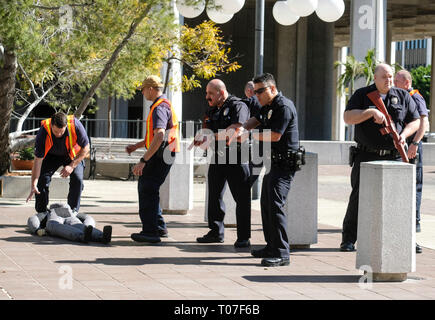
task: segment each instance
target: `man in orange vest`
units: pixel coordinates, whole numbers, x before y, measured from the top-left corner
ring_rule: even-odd
[[[417,90],[412,88],[412,75],[406,70],[401,70],[396,73],[394,81],[395,86],[408,91],[415,103],[421,119],[419,127],[416,133],[412,136],[410,138],[408,153],[408,157],[416,162],[416,232],[420,232],[420,211],[422,194],[423,174],[422,162],[423,150],[421,141],[429,127],[428,116],[428,112],[424,98]],[[422,249],[420,245],[416,244],[416,253],[421,253]]]
[[[59,167],[64,166],[59,175],[64,178],[70,177],[70,181],[68,197],[68,204],[72,210],[78,212],[80,207],[80,200],[83,187],[84,159],[89,151],[89,139],[83,126],[79,120],[62,112],[57,112],[50,118],[46,119],[41,122],[42,125],[37,134],[35,144],[35,157],[32,170],[31,187],[31,191],[26,201],[30,201],[35,194],[35,208],[37,212],[46,212],[49,199],[49,187],[52,175],[56,172]]]
[[[142,229],[140,233],[133,233],[130,237],[135,241],[140,242],[157,243],[161,241],[160,237],[167,237],[168,233],[160,205],[159,190],[169,172],[173,162],[176,152],[179,152],[179,132],[178,120],[170,102],[162,93],[163,84],[160,78],[152,75],[147,77],[139,88],[147,100],[153,101],[146,123],[146,132],[145,139],[133,145],[126,146],[126,150],[129,154],[139,148],[143,147],[147,148],[144,154],[140,159],[140,162],[135,165],[133,169],[133,173],[138,176],[139,215],[142,223]]]

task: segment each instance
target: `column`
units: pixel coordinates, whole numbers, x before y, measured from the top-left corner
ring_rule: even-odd
[[[353,0],[351,3],[351,53],[358,61],[363,61],[369,49],[375,48],[376,58],[381,61],[385,61],[386,57],[385,53],[386,49],[386,0]],[[361,79],[356,82],[356,89],[365,85],[365,79]]]

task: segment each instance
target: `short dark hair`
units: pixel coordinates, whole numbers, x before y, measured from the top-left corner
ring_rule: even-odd
[[[67,126],[67,116],[65,113],[61,112],[56,112],[58,113],[53,114],[51,118],[51,124],[59,128],[63,128]]]
[[[276,88],[276,83],[274,78],[272,74],[268,73],[264,73],[264,74],[259,75],[254,78],[253,81],[255,83],[266,83],[269,85],[274,85]]]

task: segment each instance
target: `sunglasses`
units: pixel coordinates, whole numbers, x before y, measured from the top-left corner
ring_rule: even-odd
[[[254,90],[254,94],[262,94],[268,87],[269,89],[269,86],[265,86],[265,87],[260,88],[256,90]]]

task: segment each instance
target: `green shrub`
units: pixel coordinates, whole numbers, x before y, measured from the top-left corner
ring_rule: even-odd
[[[32,147],[26,147],[28,148],[21,149],[19,152],[19,154],[18,159],[23,160],[33,160],[34,158],[34,148]]]

